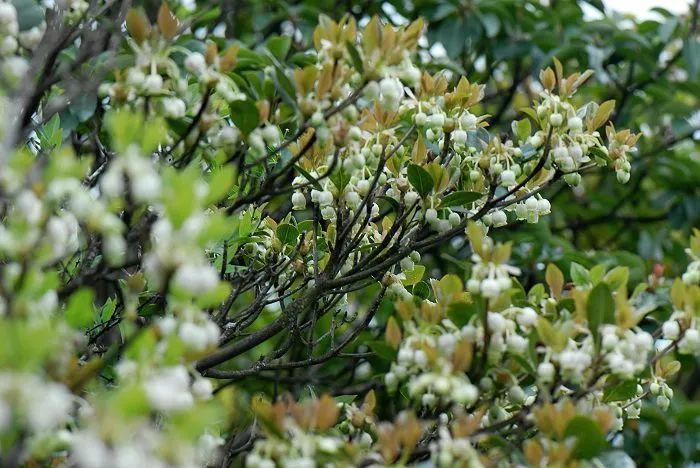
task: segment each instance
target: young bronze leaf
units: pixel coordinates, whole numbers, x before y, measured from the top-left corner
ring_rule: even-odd
[[[151,29],[151,25],[143,11],[139,9],[135,9],[131,8],[127,14],[126,19],[126,24],[127,30],[137,43],[140,44],[150,37]]]
[[[164,2],[160,6],[157,17],[157,24],[162,36],[169,40],[173,38],[178,33],[179,23],[177,17],[173,14],[168,5]]]

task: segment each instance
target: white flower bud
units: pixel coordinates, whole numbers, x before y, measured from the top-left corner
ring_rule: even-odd
[[[205,57],[201,53],[197,52],[191,52],[186,58],[184,62],[185,68],[192,73],[197,75],[201,75],[205,71],[207,67]]]
[[[2,65],[2,73],[6,80],[8,81],[13,85],[17,85],[26,75],[29,69],[29,64],[23,57],[12,56],[5,59]]]
[[[511,170],[505,170],[500,174],[501,180],[501,185],[506,186],[510,186],[515,185],[516,181],[515,175],[513,171]]]
[[[460,119],[460,123],[462,127],[468,129],[472,129],[476,128],[477,121],[477,117],[472,114],[468,112],[466,112],[461,115]]]
[[[527,339],[519,335],[515,334],[510,334],[507,339],[506,342],[508,350],[514,354],[518,355],[522,355],[525,351],[527,349],[528,343]]]
[[[478,391],[477,387],[471,384],[464,384],[466,385],[461,385],[456,388],[453,393],[454,399],[459,403],[466,406],[470,406],[476,402],[478,398]]]
[[[411,206],[415,204],[418,200],[420,198],[418,193],[414,191],[409,191],[405,193],[404,198],[406,205]]]
[[[213,385],[209,379],[199,378],[192,385],[192,393],[195,398],[199,400],[207,400],[211,398],[213,394]]]
[[[481,284],[482,283],[478,280],[472,278],[467,281],[467,290],[472,294],[476,294],[480,292]]]
[[[15,6],[10,2],[2,2],[0,5],[0,26],[7,26],[13,23],[17,23],[17,12]]]
[[[505,212],[501,210],[498,210],[493,212],[493,225],[494,227],[498,227],[503,226],[507,224],[507,217]]]
[[[510,401],[516,404],[522,404],[525,400],[526,396],[525,393],[521,387],[517,385],[513,385],[509,390],[508,395]]]
[[[537,371],[538,377],[543,383],[549,383],[553,382],[555,373],[555,369],[553,365],[549,362],[543,362],[538,365]]]
[[[278,127],[274,125],[267,125],[262,128],[262,136],[265,141],[270,144],[274,145],[278,144],[281,138],[280,131]]]
[[[396,376],[393,372],[388,372],[385,376],[385,383],[387,387],[390,391],[396,389],[396,388],[398,384],[398,380]]]
[[[435,406],[437,402],[437,398],[434,394],[429,393],[425,394],[421,397],[421,399],[422,405],[431,408]]]
[[[580,118],[576,116],[574,117],[570,117],[567,122],[567,127],[573,132],[581,132],[583,123],[581,118]]]
[[[348,132],[348,136],[351,140],[355,140],[356,141],[361,139],[362,137],[362,132],[360,128],[356,126],[353,126],[349,128]]]
[[[622,183],[620,184],[625,184],[629,181],[630,177],[630,172],[618,171],[616,174],[618,182]]]
[[[367,98],[372,100],[377,98],[378,96],[379,98],[380,89],[378,83],[375,81],[371,81],[373,82],[370,82],[365,86],[364,93]]]
[[[18,45],[16,38],[12,36],[8,35],[0,40],[0,56],[9,55],[13,54],[17,51]]]
[[[659,394],[661,388],[659,384],[656,382],[652,382],[649,387],[650,393],[655,396]]]
[[[505,331],[506,325],[506,321],[500,313],[492,312],[488,312],[487,319],[487,323],[490,331],[494,334],[501,334]],[[482,293],[484,289],[484,284],[492,280],[487,279],[482,282]],[[494,298],[495,296],[489,296]]]
[[[561,126],[563,122],[563,118],[561,114],[557,113],[554,113],[550,115],[549,121],[552,126],[557,127]]]
[[[426,366],[428,362],[427,354],[422,350],[416,350],[414,353],[414,361],[416,365],[422,368]]]
[[[437,222],[438,218],[438,214],[437,212],[434,208],[430,208],[426,210],[425,219],[428,223],[433,223]]]
[[[414,119],[414,123],[418,126],[423,126],[425,125],[427,120],[427,116],[424,112],[419,112],[415,114]]]
[[[671,340],[677,339],[680,334],[680,326],[676,320],[670,320],[663,323],[662,330],[664,338]]]
[[[336,219],[336,215],[335,210],[332,206],[326,206],[321,209],[321,214],[324,220],[328,220],[332,221]]]
[[[361,200],[360,196],[357,192],[353,191],[350,191],[345,194],[344,198],[348,206],[354,209],[355,208],[360,204]]]
[[[321,192],[320,193],[318,197],[318,202],[321,207],[329,206],[329,205],[333,204],[334,199],[332,194],[331,192],[326,190]]]
[[[320,111],[315,111],[317,112],[313,113],[310,120],[310,124],[314,127],[319,127],[323,125],[324,125],[325,121],[324,114]]]
[[[293,209],[296,210],[302,210],[306,208],[306,198],[303,193],[299,192],[295,192],[292,196],[292,201]]]
[[[427,125],[434,129],[442,128],[443,127],[445,122],[445,118],[444,114],[438,113],[439,114],[434,114],[430,115],[427,119]]]
[[[452,140],[456,143],[461,145],[465,145],[468,139],[467,132],[463,130],[459,129],[458,129],[453,132],[452,133]]]
[[[365,196],[369,193],[369,190],[371,185],[369,180],[362,179],[357,182],[356,187],[357,191],[360,195],[364,197]]]
[[[409,258],[403,258],[400,262],[400,264],[401,270],[405,272],[413,270],[415,266],[414,262]]]
[[[143,83],[143,88],[146,93],[151,94],[155,94],[161,92],[163,88],[163,78],[158,74],[149,74],[145,79]]]
[[[131,86],[138,87],[142,86],[146,78],[145,73],[141,69],[137,68],[130,68],[127,73],[126,83]]]

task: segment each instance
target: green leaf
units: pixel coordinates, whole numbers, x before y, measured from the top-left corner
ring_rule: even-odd
[[[425,270],[425,266],[421,265],[415,265],[411,271],[404,272],[406,278],[401,282],[406,286],[413,285],[419,282],[423,277]]]
[[[566,335],[562,331],[557,331],[551,323],[545,317],[539,317],[536,325],[536,329],[541,340],[547,345],[551,347],[556,352],[560,352],[566,347],[567,339]]]
[[[523,143],[530,136],[531,130],[531,123],[529,119],[525,118],[517,121],[513,121],[512,125],[512,129],[513,133],[517,136],[519,142]]]
[[[478,192],[468,191],[457,191],[447,195],[441,200],[440,207],[444,208],[448,207],[457,206],[464,206],[477,200],[481,198],[482,194]]]
[[[285,74],[283,70],[277,67],[273,78],[275,86],[280,95],[285,102],[294,108],[297,108],[296,95],[296,91],[294,86],[287,75]]]
[[[584,416],[576,416],[569,421],[565,431],[565,436],[575,438],[576,442],[574,446],[573,453],[575,457],[585,459],[590,459],[596,456],[605,448],[606,444],[605,436],[596,422],[591,418]]]
[[[226,165],[213,170],[208,184],[209,192],[206,197],[205,204],[215,203],[227,196],[233,185],[236,171],[233,165]]]
[[[391,361],[395,360],[397,354],[397,350],[393,349],[386,341],[382,340],[376,340],[367,342],[367,346],[380,358],[387,361]]]
[[[626,401],[636,396],[637,392],[637,382],[634,380],[625,380],[627,381],[622,381],[610,386],[607,386],[608,382],[606,380],[606,387],[604,391],[603,400],[605,402]]]
[[[299,236],[299,231],[296,227],[292,225],[287,223],[283,223],[278,226],[276,230],[276,234],[278,238],[283,244],[290,245],[295,245]]]
[[[408,166],[407,172],[409,181],[419,194],[423,197],[430,193],[434,186],[434,182],[430,174],[426,170],[419,166],[413,164]]]
[[[258,108],[252,100],[237,100],[229,103],[230,117],[234,123],[243,133],[247,134],[254,130],[259,125],[259,115]]]
[[[12,0],[12,4],[15,6],[17,13],[17,19],[20,32],[28,30],[36,26],[39,26],[44,20],[44,9],[35,0]]]
[[[179,228],[195,209],[197,204],[197,198],[195,192],[195,181],[198,176],[199,169],[189,169],[181,172],[171,169],[165,172],[164,177],[164,182],[163,196],[165,211],[168,218],[175,228]]]
[[[431,291],[429,284],[424,281],[420,281],[414,285],[412,291],[413,295],[418,297],[422,299],[429,299]]]
[[[38,133],[40,144],[45,150],[49,150],[59,147],[62,141],[62,129],[59,115],[55,114],[41,129]]]
[[[291,38],[287,36],[274,36],[267,40],[266,44],[266,48],[270,51],[272,55],[280,61],[284,61],[289,52],[291,45]]]
[[[589,295],[587,305],[587,315],[589,327],[594,336],[597,336],[600,325],[614,323],[615,321],[615,306],[611,291],[606,283],[601,282],[592,289]]]
[[[299,165],[297,165],[299,164],[295,165],[295,169],[309,181],[311,185],[312,186],[318,190],[322,192],[323,188],[318,181],[317,178],[314,177],[303,168]]]
[[[362,75],[364,74],[364,68],[362,60],[360,55],[357,49],[353,43],[349,41],[346,41],[346,46],[352,62],[353,67]]]
[[[619,266],[614,268],[605,275],[604,280],[607,284],[608,283],[612,291],[616,291],[625,286],[626,286],[629,278],[629,267]]]
[[[690,38],[685,41],[683,48],[683,55],[687,63],[689,75],[693,79],[697,78],[700,67],[700,41],[696,38]]]
[[[344,167],[341,164],[340,167],[333,172],[330,179],[338,190],[339,193],[343,193],[350,180],[350,174],[345,171]]]
[[[65,318],[67,323],[74,328],[79,329],[86,328],[93,324],[94,320],[94,308],[93,304],[94,296],[94,292],[88,288],[81,288],[72,294],[66,307]]]
[[[449,304],[447,315],[457,327],[462,327],[467,324],[472,317],[478,312],[478,304],[474,303],[469,303],[462,301],[456,301]]]
[[[572,261],[570,269],[570,275],[572,279],[576,286],[583,287],[591,285],[591,280],[589,272],[581,265]]]
[[[595,285],[601,281],[602,280],[605,273],[606,268],[604,264],[599,264],[591,268],[590,273],[591,280],[593,285]]]
[[[588,150],[594,155],[594,157],[602,159],[606,164],[611,164],[612,160],[609,155],[604,152],[601,148],[595,147],[593,147]]]
[[[225,301],[230,294],[231,290],[231,285],[221,281],[213,290],[197,297],[196,300],[197,305],[201,308],[211,308],[219,306],[223,302]]]

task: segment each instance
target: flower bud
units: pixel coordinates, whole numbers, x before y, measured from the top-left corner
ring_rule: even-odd
[[[561,114],[557,113],[554,113],[550,115],[549,121],[552,126],[557,127],[561,126],[563,122],[563,118]]]
[[[466,131],[459,129],[455,130],[452,134],[452,140],[456,143],[462,145],[466,144],[467,140],[467,135]]]
[[[423,126],[425,125],[427,120],[427,116],[424,112],[419,112],[414,115],[414,123],[418,126]]]
[[[292,201],[293,209],[296,210],[302,210],[306,208],[306,198],[303,193],[299,192],[295,192],[292,196]]]
[[[555,369],[553,365],[549,362],[543,362],[538,365],[537,371],[538,377],[543,383],[552,383],[554,379]]]

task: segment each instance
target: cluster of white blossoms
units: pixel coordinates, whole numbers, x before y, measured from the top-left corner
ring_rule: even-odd
[[[693,236],[690,241],[690,247],[685,250],[691,260],[680,280],[676,280],[671,290],[671,296],[674,308],[673,312],[663,324],[661,330],[665,345],[669,346],[672,342],[677,342],[678,353],[691,355],[700,356],[700,323],[696,312],[693,308],[695,303],[692,297],[697,297],[700,293],[700,231],[694,230]]]
[[[682,280],[685,284],[690,285],[700,285],[700,253],[695,253],[690,249],[686,249],[686,251],[691,258],[691,261],[682,276]],[[696,233],[696,236],[700,237]]]
[[[473,294],[480,294],[487,298],[494,298],[511,288],[512,283],[511,275],[518,275],[521,271],[516,267],[504,263],[498,262],[491,258],[485,258],[477,252],[472,253],[472,263],[473,261],[471,276],[467,283],[467,291]],[[493,249],[493,241],[489,238],[485,238],[485,249],[489,251]]]
[[[38,26],[34,27],[36,32],[20,32],[16,8],[12,2],[4,0],[0,4],[0,74],[4,82],[13,87],[19,85],[29,70],[29,63],[27,59],[19,54],[20,50],[20,40],[22,43],[22,47],[32,48],[37,45],[36,35],[40,39],[43,34],[42,27]]]
[[[251,468],[272,468],[280,466],[304,468],[317,466],[317,460],[324,458],[333,459],[343,447],[346,442],[341,438],[324,435],[318,435],[300,428],[292,422],[284,424],[288,438],[285,443],[279,439],[271,438],[260,441],[255,444],[252,451],[245,457],[245,466]],[[338,464],[335,466],[353,466],[349,465]]]
[[[392,392],[405,383],[408,395],[412,400],[427,408],[443,408],[455,404],[469,407],[477,401],[479,394],[478,388],[470,382],[463,368],[466,350],[476,338],[474,327],[466,326],[459,330],[449,319],[444,319],[441,324],[426,328],[417,326],[413,321],[405,323],[404,331],[405,335],[398,350],[396,361],[392,363],[390,371],[385,376],[384,380],[388,390]]]
[[[195,445],[178,444],[159,430],[146,423],[128,426],[128,432],[118,427],[113,419],[111,424],[101,416],[99,424],[91,420],[95,427],[83,428],[72,433],[64,432],[62,437],[72,448],[69,460],[79,467],[127,468],[137,466],[149,466],[163,468],[170,466],[177,466],[185,468],[195,468],[208,465],[216,462],[218,452],[223,442],[222,438],[207,433],[203,433]],[[105,432],[110,434],[108,439],[103,436]]]
[[[256,411],[267,437],[256,440],[251,450],[245,457],[245,466],[251,468],[273,468],[279,466],[303,468],[321,465],[331,465],[346,468],[357,466],[370,449],[373,440],[368,434],[352,439],[345,436],[336,426],[341,406],[326,394],[322,397],[311,399],[300,403],[279,401],[272,405],[266,402],[255,407]],[[361,413],[356,407],[354,413]],[[356,414],[356,420],[361,415]]]
[[[452,432],[448,421],[441,414],[441,420],[437,430],[438,436],[437,440],[431,442],[429,446],[436,467],[445,468],[455,466],[460,466],[481,467],[483,465],[467,434],[456,434]]]
[[[14,426],[22,427],[28,433],[35,434],[39,437],[46,432],[55,430],[63,426],[71,420],[75,398],[66,386],[41,378],[36,374],[30,373],[2,372],[0,376],[0,433]]]
[[[396,29],[372,19],[362,42],[350,17],[338,24],[324,17],[301,67],[272,56],[272,51],[244,51],[251,73],[235,71],[239,45],[220,51],[213,41],[173,40],[184,28],[163,3],[155,28],[140,10],[132,10],[125,21],[129,35],[119,52],[134,59],[99,88],[100,128],[63,133],[60,118],[37,126],[27,145],[2,155],[3,222],[0,226],[0,337],[11,344],[1,349],[0,362],[9,367],[0,374],[0,435],[18,436],[22,460],[65,461],[80,467],[201,466],[212,463],[224,442],[217,434],[234,426],[229,391],[202,376],[236,372],[266,346],[234,349],[255,337],[298,322],[297,336],[318,343],[381,327],[380,313],[364,330],[345,327],[357,317],[361,302],[349,304],[365,264],[378,260],[387,296],[412,312],[386,331],[397,354],[383,380],[390,397],[402,393],[428,416],[438,410],[479,412],[480,402],[492,406],[482,420],[458,430],[455,417],[441,417],[427,446],[439,466],[480,463],[469,437],[475,428],[502,423],[545,396],[565,396],[591,376],[591,368],[599,357],[605,374],[646,384],[662,408],[673,397],[664,376],[642,377],[654,347],[653,336],[639,328],[606,325],[594,331],[570,315],[587,298],[536,289],[527,295],[512,277],[521,271],[508,263],[510,248],[473,232],[505,225],[514,218],[534,223],[552,210],[540,189],[557,175],[577,186],[581,171],[592,164],[612,165],[620,182],[627,182],[635,136],[609,128],[607,148],[597,130],[609,117],[610,105],[574,107],[569,100],[575,88],[555,93],[549,83],[526,121],[516,122],[511,138],[490,137],[477,110],[485,90],[463,78],[449,91],[447,74],[423,74],[412,61],[423,22]],[[250,467],[358,466],[367,453],[389,465],[415,448],[424,432],[415,419],[401,417],[393,428],[376,420],[369,405],[346,405],[345,418],[338,424],[338,403],[328,397],[258,412],[245,462]],[[465,293],[460,277],[435,282],[426,300],[416,292],[425,269],[415,241],[445,240],[466,227],[474,252]],[[28,69],[27,55],[43,37],[43,23],[20,32],[15,3],[0,0],[0,74],[9,83],[20,83]],[[684,353],[699,353],[699,323],[680,305],[661,330]],[[318,306],[311,327],[287,304],[303,304],[310,287]],[[202,359],[233,342],[234,356],[203,370]],[[89,5],[83,0],[66,1],[68,19],[79,18]],[[700,259],[696,257],[683,278],[688,287],[699,284]],[[369,362],[361,352],[354,377],[368,374]],[[639,403],[625,395],[627,416],[638,416]],[[331,312],[331,332],[316,335]],[[402,258],[391,257],[393,250],[408,245]],[[597,405],[600,391],[584,402]],[[297,92],[282,97],[277,87]],[[285,349],[274,359],[285,364]],[[402,425],[412,430],[398,437]]]
[[[606,325],[601,328],[602,348],[605,352],[605,361],[609,367],[611,373],[623,379],[631,379],[640,374],[648,365],[648,359],[650,354],[654,349],[654,340],[651,334],[639,329],[630,329],[622,331],[616,326],[612,325]]]

